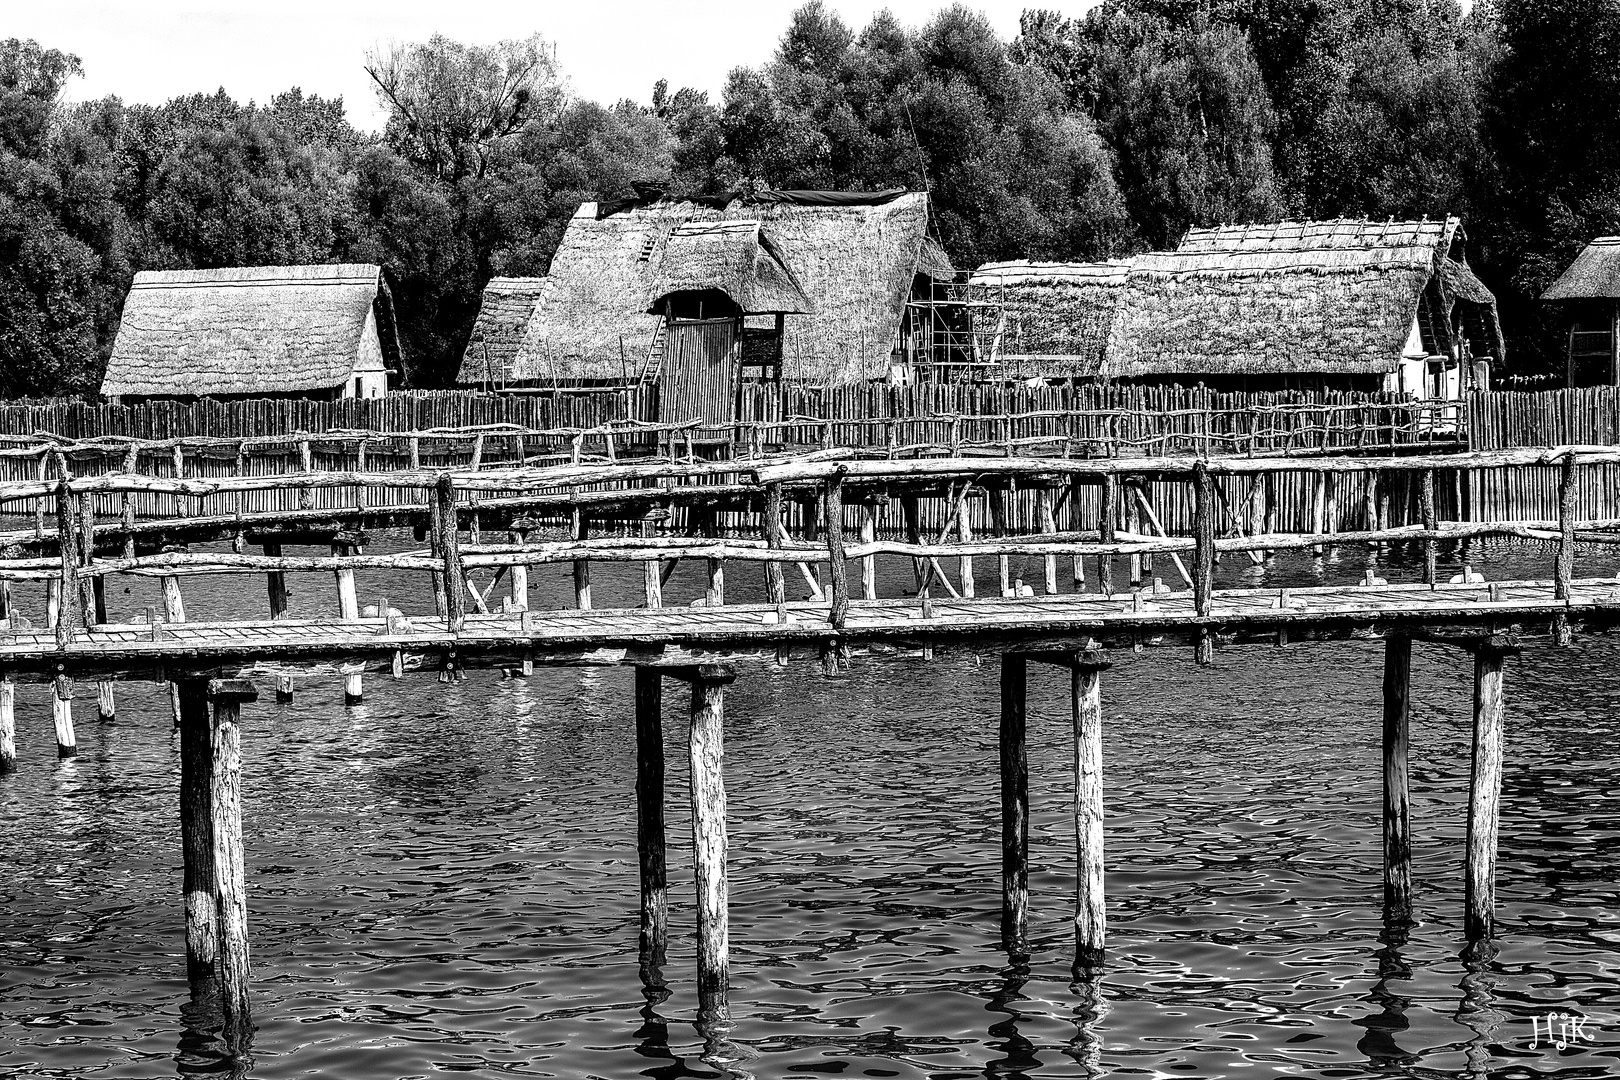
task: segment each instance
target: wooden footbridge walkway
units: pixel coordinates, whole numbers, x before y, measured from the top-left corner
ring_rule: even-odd
[[[1207,663],[1217,646],[1282,646],[1305,639],[1375,639],[1386,643],[1384,738],[1387,917],[1400,922],[1413,914],[1406,764],[1410,650],[1414,639],[1454,646],[1473,654],[1475,733],[1466,861],[1468,936],[1490,936],[1504,726],[1503,659],[1534,635],[1560,643],[1620,621],[1620,580],[1575,576],[1576,546],[1620,544],[1620,521],[1579,518],[1587,473],[1620,462],[1620,448],[1562,447],[1442,455],[1071,458],[1009,445],[999,454],[825,448],[811,453],[715,462],[677,456],[567,460],[491,469],[427,468],[185,478],[124,470],[78,477],[59,459],[53,476],[0,484],[0,507],[35,516],[0,539],[0,768],[15,762],[15,682],[52,682],[58,754],[73,753],[75,685],[97,684],[98,712],[111,716],[118,679],[170,682],[181,736],[181,822],[189,972],[219,1000],[227,1037],[242,1048],[250,1032],[239,708],[257,695],[255,680],[340,676],[355,701],[367,677],[461,679],[479,668],[525,674],[538,664],[615,664],[635,667],[643,961],[661,963],[667,926],[661,685],[669,677],[691,684],[690,751],[702,1008],[723,1014],[728,976],[723,720],[725,687],[755,666],[809,658],[831,676],[862,648],[961,645],[1001,654],[1004,942],[1024,950],[1028,858],[1025,671],[1031,661],[1070,668],[1076,763],[1077,963],[1095,967],[1104,960],[1102,673],[1112,652],[1186,646]],[[1327,505],[1338,479],[1403,480],[1419,495],[1419,524],[1387,526],[1372,512],[1358,531],[1256,532],[1219,494],[1226,480],[1284,475],[1306,478]],[[1422,550],[1423,581],[1305,588],[1217,588],[1218,562],[1339,545],[1398,545]],[[1440,520],[1434,475],[1461,467],[1558,469],[1560,517],[1549,522]],[[1437,547],[1496,536],[1545,541],[1556,551],[1545,580],[1438,579]],[[266,608],[224,621],[185,620],[182,582],[197,575],[263,575]],[[419,573],[433,580],[433,612],[361,611],[357,575]],[[110,619],[104,583],[122,574],[163,580],[164,610]],[[640,564],[643,586],[636,607],[602,608],[593,603],[592,568],[607,563]],[[290,618],[286,576],[333,574],[338,617]],[[1181,488],[1193,510],[1191,536],[1166,535],[1135,477]],[[360,492],[342,505],[254,511],[233,496],[264,490]],[[529,575],[560,563],[572,568],[573,608],[532,610]],[[698,606],[665,606],[662,590],[676,561],[701,561],[707,590]],[[129,513],[129,496],[146,493],[227,506],[153,522]],[[766,603],[727,602],[725,576],[752,562],[763,569]],[[367,554],[367,528],[414,529],[418,550]],[[20,610],[13,583],[45,582],[48,603],[38,626]],[[902,594],[879,595],[879,559],[910,568]],[[1033,498],[1031,522],[1019,527],[1004,511],[1015,493]],[[976,534],[968,506],[989,502],[990,535]],[[995,586],[983,597],[974,563],[996,566]],[[1010,575],[1014,559],[1041,567],[1030,585]],[[301,544],[327,553],[286,554]]]

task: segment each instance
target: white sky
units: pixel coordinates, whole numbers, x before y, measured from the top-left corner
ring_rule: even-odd
[[[0,0],[0,36],[28,38],[80,56],[86,74],[66,88],[69,99],[90,100],[114,93],[127,102],[161,103],[177,95],[224,89],[239,101],[261,101],[296,84],[307,93],[343,97],[351,122],[366,130],[379,130],[383,119],[362,67],[366,51],[382,43],[423,41],[436,32],[472,45],[541,34],[557,46],[559,62],[575,95],[608,103],[627,97],[646,103],[657,78],[667,78],[672,90],[688,85],[708,91],[715,100],[730,68],[768,60],[800,0],[531,0],[522,3],[485,0],[260,0],[250,3],[198,0],[115,3],[89,0]],[[923,24],[943,0],[827,0],[856,31],[885,6],[907,25]],[[1022,8],[1035,5],[1077,16],[1097,0],[969,0],[969,6],[983,10],[1004,39],[1015,35]]]

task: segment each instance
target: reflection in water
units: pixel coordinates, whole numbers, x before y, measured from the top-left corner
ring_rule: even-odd
[[[244,1037],[241,1046],[234,1051],[223,1037],[224,1020],[221,1004],[219,981],[211,971],[191,976],[189,1000],[180,1006],[182,1028],[175,1057],[179,1077],[201,1077],[240,1080],[248,1075],[254,1063],[251,1054],[252,1037],[251,1032]]]
[[[1494,962],[1500,951],[1494,943],[1488,940],[1467,944],[1461,955],[1465,972],[1460,984],[1463,995],[1456,1014],[1457,1021],[1475,1032],[1465,1048],[1466,1068],[1465,1076],[1484,1080],[1488,1077],[1492,1044],[1506,1017],[1496,1006],[1496,988],[1501,969]]]
[[[1027,1000],[1022,990],[1031,977],[1027,958],[1014,954],[1008,967],[1004,970],[1001,985],[985,1006],[988,1012],[1005,1014],[1005,1018],[994,1023],[987,1029],[991,1040],[989,1047],[1003,1055],[986,1063],[983,1074],[987,1077],[1023,1080],[1041,1065],[1034,1043],[1019,1032],[1019,1021],[1026,1019],[1014,1005],[1016,1001]]]
[[[1104,1044],[1099,1025],[1110,1009],[1103,993],[1101,975],[1095,973],[1072,983],[1070,989],[1076,1000],[1073,1014],[1076,1031],[1068,1046],[1067,1053],[1083,1068],[1085,1077],[1096,1078],[1105,1075],[1102,1058]]]
[[[1406,1015],[1413,999],[1398,992],[1393,983],[1411,982],[1413,975],[1412,969],[1402,956],[1401,949],[1407,944],[1409,931],[1407,926],[1387,922],[1379,938],[1383,946],[1375,954],[1378,964],[1378,981],[1367,996],[1367,1001],[1382,1008],[1381,1013],[1355,1021],[1357,1025],[1365,1028],[1366,1032],[1357,1043],[1357,1048],[1374,1067],[1393,1067],[1411,1064],[1420,1060],[1418,1055],[1404,1050],[1396,1042],[1397,1035],[1409,1029],[1410,1021]]]

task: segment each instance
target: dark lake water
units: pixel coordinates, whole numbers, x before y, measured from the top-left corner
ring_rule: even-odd
[[[934,659],[858,657],[848,673],[826,680],[814,662],[746,668],[726,700],[734,1021],[723,1031],[697,1022],[689,837],[679,689],[667,700],[672,928],[665,989],[647,992],[638,972],[630,672],[541,669],[528,681],[478,672],[461,685],[369,679],[365,704],[345,709],[338,680],[311,680],[288,706],[268,694],[243,710],[245,817],[256,1022],[251,1077],[903,1077],[1620,1076],[1620,638],[1595,637],[1558,651],[1535,639],[1507,668],[1508,734],[1495,948],[1465,960],[1460,917],[1471,688],[1466,656],[1419,644],[1415,654],[1412,769],[1417,926],[1395,938],[1380,925],[1380,646],[1364,642],[1225,650],[1205,669],[1183,648],[1122,655],[1104,678],[1110,963],[1100,980],[1072,983],[1073,781],[1065,676],[1031,669],[1032,957],[1014,966],[1000,949],[995,658],[943,648]],[[0,781],[0,1076],[107,1078],[219,1073],[207,1037],[187,1030],[176,805],[178,767],[163,688],[129,683],[109,724],[80,697],[78,759],[56,761],[43,687],[19,691],[19,771]],[[1366,562],[1298,561],[1223,570],[1223,583],[1285,584],[1358,577]],[[192,615],[263,612],[261,581],[219,578],[186,587]],[[1556,1012],[1584,1016],[1581,1042],[1536,1047],[1532,1021]],[[384,594],[411,612],[429,608],[420,585],[362,580],[363,603]],[[1490,575],[1546,574],[1546,553],[1496,551]],[[640,571],[598,577],[598,603],[631,602]],[[297,611],[328,604],[329,580],[306,576]],[[563,602],[562,573],[538,581],[536,604]],[[675,602],[701,588],[694,568],[682,568],[669,592]],[[157,601],[140,589],[113,597],[115,613]],[[1583,559],[1582,575],[1615,570]]]

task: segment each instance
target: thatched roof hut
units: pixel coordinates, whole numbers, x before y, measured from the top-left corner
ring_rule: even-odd
[[[512,371],[512,382],[617,381],[646,370],[663,319],[650,310],[660,289],[698,273],[680,265],[707,250],[701,235],[675,236],[688,223],[751,222],[800,289],[811,311],[787,322],[784,344],[784,377],[832,386],[886,377],[905,307],[918,278],[950,274],[949,260],[928,234],[927,195],[892,191],[879,193],[766,192],[716,203],[662,198],[626,204],[584,203],[571,220],[550,267],[548,279]]]
[[[1620,298],[1620,236],[1605,236],[1594,239],[1556,281],[1543,292],[1541,299],[1547,301]]]
[[[1165,376],[1192,377],[1275,374],[1337,376],[1390,376],[1413,352],[1413,333],[1422,341],[1416,355],[1455,356],[1459,339],[1466,336],[1475,357],[1502,358],[1502,342],[1494,298],[1467,268],[1461,223],[1454,216],[1443,221],[1379,222],[1360,221],[1294,222],[1191,230],[1176,251],[1148,253],[1132,259],[1100,375],[1117,378]]]
[[[464,384],[492,383],[508,379],[517,354],[545,281],[545,277],[497,277],[490,280],[482,294],[479,312],[468,340],[457,382]]]
[[[1063,263],[1022,260],[984,264],[969,279],[974,300],[989,307],[995,325],[979,330],[981,342],[987,339],[991,357],[1003,365],[1009,375],[1061,378],[1089,378],[1096,375],[1102,364],[1130,263],[1122,260],[1093,263]]]
[[[400,369],[400,353],[391,294],[381,268],[370,264],[342,264],[138,272],[124,306],[120,326],[102,384],[103,396],[192,396],[275,395],[377,396],[386,391],[388,371]]]

